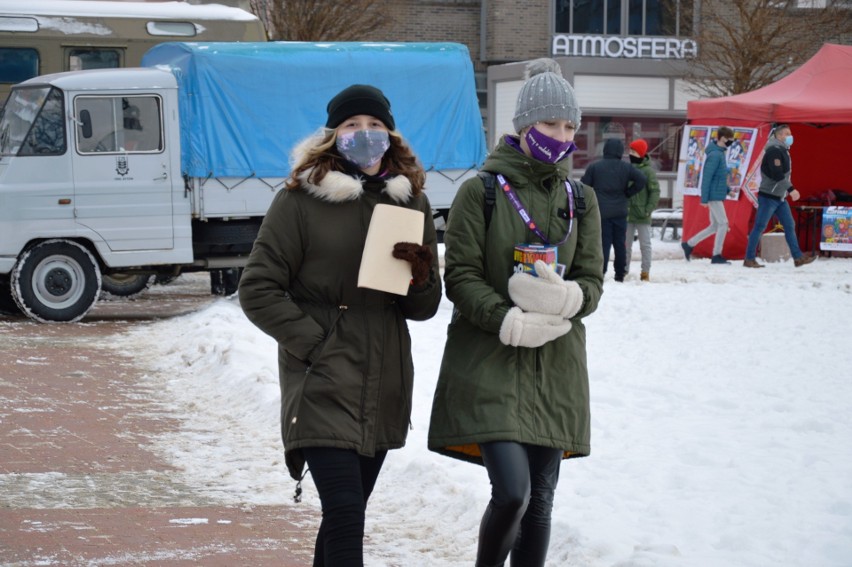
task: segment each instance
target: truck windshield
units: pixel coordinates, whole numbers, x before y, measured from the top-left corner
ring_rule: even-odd
[[[13,90],[2,111],[0,118],[0,155],[58,155],[64,153],[66,147],[62,92],[52,87],[39,87]]]

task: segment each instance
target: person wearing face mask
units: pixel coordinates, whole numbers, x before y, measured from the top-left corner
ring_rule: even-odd
[[[641,257],[641,264],[640,281],[649,281],[649,275],[652,256],[651,233],[651,215],[657,205],[660,195],[659,183],[648,153],[648,144],[644,139],[638,138],[629,145],[629,161],[646,177],[646,186],[643,190],[629,198],[626,245],[625,276],[628,275],[632,253],[634,234],[638,234]]]
[[[485,466],[491,485],[491,499],[481,519],[476,566],[501,566],[511,554],[513,564],[544,566],[549,543],[551,512],[562,459],[589,455],[590,428],[589,395],[584,318],[596,310],[602,293],[602,260],[599,207],[593,190],[569,180],[574,136],[582,118],[572,86],[562,77],[560,66],[549,58],[528,63],[528,78],[519,92],[513,122],[516,134],[503,136],[482,167],[497,179],[496,195],[489,221],[486,217],[486,184],[481,176],[465,181],[454,200],[445,233],[445,288],[454,306],[433,402],[428,439],[428,449],[453,458]],[[513,254],[516,244],[555,246],[561,273],[539,259],[534,274],[516,271]],[[581,215],[578,201],[581,192],[586,208]]]
[[[646,178],[636,167],[622,160],[625,145],[621,139],[611,138],[604,141],[603,158],[591,164],[583,174],[581,181],[593,187],[599,199],[602,222],[603,273],[607,271],[610,249],[614,247],[614,281],[623,283],[626,269],[626,249],[624,245],[627,233],[628,199],[643,190],[646,185]]]
[[[701,174],[701,206],[709,208],[710,224],[702,230],[691,237],[688,241],[681,244],[686,260],[690,262],[693,249],[702,241],[710,236],[715,235],[711,264],[731,264],[722,254],[724,243],[729,227],[724,203],[730,190],[728,183],[728,173],[726,155],[727,148],[733,143],[734,133],[731,128],[722,126],[717,130],[715,143],[708,145],[705,151],[705,159]]]
[[[249,320],[278,342],[281,395],[281,425],[287,469],[292,477],[301,482],[307,465],[321,500],[322,518],[316,539],[313,566],[341,567],[362,566],[366,505],[388,451],[404,446],[410,421],[414,369],[407,320],[427,320],[435,314],[442,296],[436,237],[429,201],[423,193],[425,172],[397,130],[389,101],[379,89],[368,85],[352,85],[330,100],[325,128],[299,144],[293,151],[294,166],[284,189],[276,195],[264,219],[239,285],[239,301]],[[424,215],[423,245],[397,242],[392,255],[411,264],[413,280],[405,296],[357,287],[361,258],[374,207],[380,203],[421,211]]]
[[[789,148],[794,143],[791,129],[787,124],[777,125],[766,145],[761,163],[761,180],[758,191],[758,207],[753,228],[749,234],[744,262],[744,266],[750,268],[763,268],[764,266],[756,261],[757,247],[762,234],[773,215],[777,217],[783,228],[786,241],[797,268],[815,261],[816,257],[810,253],[803,253],[799,247],[794,221],[790,207],[786,199],[788,195],[792,201],[797,201],[801,196],[791,183],[791,161]]]

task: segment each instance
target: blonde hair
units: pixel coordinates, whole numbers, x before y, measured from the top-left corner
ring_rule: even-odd
[[[318,186],[330,171],[346,172],[343,164],[345,160],[336,149],[337,133],[336,129],[324,129],[324,132],[317,136],[318,140],[315,144],[309,145],[296,162],[284,186],[289,190],[297,190],[301,188],[301,177],[308,171],[307,182]],[[413,195],[417,196],[423,191],[425,183],[425,172],[405,140],[397,130],[389,131],[390,146],[382,159],[382,169],[393,175],[402,175],[410,180]]]

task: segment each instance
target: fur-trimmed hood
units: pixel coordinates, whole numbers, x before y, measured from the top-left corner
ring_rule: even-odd
[[[342,202],[359,199],[364,191],[365,177],[351,175],[347,173],[330,170],[318,185],[310,182],[309,177],[313,170],[309,169],[296,177],[306,192],[317,198],[330,202]],[[382,192],[386,194],[394,201],[398,203],[408,202],[413,196],[411,183],[409,179],[401,174],[393,177],[387,177]],[[291,158],[291,164],[298,163],[309,148],[317,144],[322,138],[322,134],[317,134],[302,141],[294,148]]]

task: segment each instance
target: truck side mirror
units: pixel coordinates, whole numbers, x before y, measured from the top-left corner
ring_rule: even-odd
[[[84,138],[87,139],[91,138],[93,133],[91,116],[89,110],[82,110],[80,113],[81,131]]]

